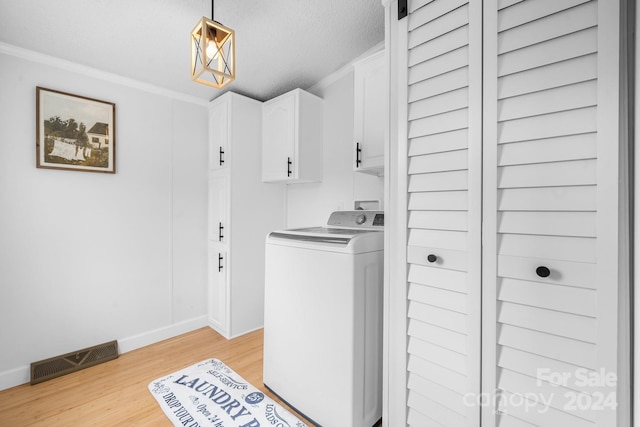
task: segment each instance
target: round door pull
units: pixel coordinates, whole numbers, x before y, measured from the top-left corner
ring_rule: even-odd
[[[433,263],[437,261],[437,256],[433,254],[429,254],[427,257],[427,261],[431,263]]]
[[[545,266],[540,266],[536,268],[536,273],[539,277],[544,278],[549,277],[551,273],[550,269]]]

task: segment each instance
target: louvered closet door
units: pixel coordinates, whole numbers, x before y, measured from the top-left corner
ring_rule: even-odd
[[[407,423],[413,426],[477,426],[479,422],[479,408],[465,404],[464,396],[469,393],[476,395],[480,392],[480,253],[481,130],[480,125],[481,49],[480,6],[457,0],[410,1],[408,21],[408,153],[408,325],[408,401]]]
[[[604,380],[602,373],[616,374],[617,332],[618,174],[618,5],[615,1],[554,0],[488,0],[484,2],[484,99],[483,336],[483,392],[498,398],[498,407],[483,407],[483,426],[616,426],[616,414],[612,407],[617,387],[585,384],[584,376]]]

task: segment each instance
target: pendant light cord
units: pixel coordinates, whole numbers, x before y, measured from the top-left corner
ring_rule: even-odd
[[[214,0],[212,0],[211,3],[211,11],[212,21],[214,21],[215,23],[214,14]]]

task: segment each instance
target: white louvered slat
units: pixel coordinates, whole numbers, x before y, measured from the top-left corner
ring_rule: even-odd
[[[411,229],[409,235],[408,245],[421,246],[425,246],[429,245],[444,249],[459,251],[463,251],[467,250],[467,233],[463,232],[433,230],[415,229]]]
[[[504,99],[498,102],[498,121],[504,121],[568,110],[594,106],[597,104],[597,86],[595,80],[578,83]]]
[[[410,32],[416,28],[425,25],[431,26],[434,20],[436,20],[446,14],[448,14],[458,8],[466,4],[469,0],[449,0],[447,1],[432,1],[417,9],[409,15],[409,26],[408,28]]]
[[[594,27],[585,30],[570,34],[566,36],[554,39],[501,55],[498,59],[498,76],[502,77],[510,74],[548,65],[593,53],[597,51],[597,31]]]
[[[537,0],[534,2],[529,2],[525,1],[501,11],[498,15],[498,26],[497,31],[501,32],[507,29],[523,25],[529,22],[536,21],[544,17],[551,17],[555,14],[562,11],[584,3],[589,0]]]
[[[556,259],[564,261],[572,261],[586,263],[596,263],[596,239],[589,238],[567,237],[511,234],[502,234],[497,236],[498,255],[508,255],[524,257]]]
[[[544,67],[537,67],[501,77],[498,83],[498,99],[503,99],[509,97],[525,94],[590,80],[597,78],[597,55],[594,53],[588,55],[580,56],[560,62],[548,65]]]
[[[586,393],[582,393],[565,387],[560,384],[553,384],[540,378],[527,376],[507,369],[501,369],[498,384],[500,389],[508,390],[513,393],[523,396],[529,396],[529,399],[536,401],[546,406],[561,410],[575,403],[575,399],[578,394],[585,394],[581,398],[592,398]],[[586,408],[576,408],[570,412],[573,415],[593,422],[595,418],[594,413]],[[531,390],[536,390],[538,393],[531,393]]]
[[[411,211],[416,210],[436,210],[459,211],[466,211],[468,206],[468,199],[466,191],[441,191],[434,193],[415,193],[410,195],[409,200],[409,208]]]
[[[409,228],[415,228],[458,231],[466,231],[468,226],[468,216],[466,212],[458,211],[411,211],[409,218]]]
[[[417,64],[437,57],[451,51],[462,47],[468,44],[468,28],[465,26],[436,38],[434,40],[421,44],[410,50],[409,57],[409,66],[413,66]]]
[[[522,188],[504,189],[498,191],[497,204],[499,211],[596,211],[596,186],[575,186],[573,187]]]
[[[424,426],[437,427],[445,426],[444,425],[425,415],[421,413],[414,409],[414,410],[410,411],[407,418],[407,425],[410,427],[420,427]]]
[[[452,172],[443,172],[411,175],[409,179],[409,192],[434,191],[466,190],[468,187],[468,171],[454,171]]]
[[[536,426],[545,427],[567,426],[574,427],[593,427],[593,423],[580,417],[575,416],[570,412],[561,411],[553,408],[547,408],[530,401],[529,405],[524,404],[512,405],[508,406],[508,415],[517,418],[529,420]],[[520,400],[511,393],[503,391],[506,402],[519,402]]]
[[[411,264],[409,268],[408,280],[411,282],[435,288],[453,291],[460,293],[466,293],[466,273],[454,270],[450,270],[415,264]]]
[[[468,61],[469,49],[466,45],[459,48],[436,57],[427,61],[418,63],[409,68],[408,78],[411,85],[421,81],[453,71],[468,66]]]
[[[466,379],[464,375],[448,369],[433,363],[414,355],[409,355],[409,360],[408,367],[410,372],[414,372],[422,377],[437,383],[443,385],[460,394],[463,394],[466,387]]]
[[[596,237],[596,214],[592,212],[532,212],[528,211],[516,212],[500,212],[498,215],[498,232],[503,233],[526,234],[535,234],[559,236],[592,237]]]
[[[412,138],[418,135],[425,135],[441,133],[467,128],[468,126],[468,112],[466,108],[462,109],[414,120],[409,123],[409,137]]]
[[[581,288],[534,282],[505,278],[501,278],[497,296],[497,300],[516,303],[585,316],[595,317],[596,313],[596,293],[592,290]]]
[[[409,305],[408,314],[409,318],[415,319],[441,328],[446,328],[452,331],[460,334],[464,334],[467,328],[467,319],[465,314],[456,312],[431,305],[425,304],[415,301],[410,301]]]
[[[411,157],[409,161],[409,174],[425,173],[463,170],[467,169],[468,159],[467,150],[457,150],[441,153],[437,153]]]
[[[465,87],[415,102],[409,105],[409,120],[414,120],[421,117],[427,117],[464,108],[468,105],[468,89]]]
[[[509,414],[501,414],[499,419],[496,424],[496,427],[538,427],[534,424],[528,423],[513,416]]]
[[[467,67],[462,67],[445,74],[441,74],[429,79],[423,80],[412,85],[409,91],[409,102],[413,102],[431,97],[458,89],[467,87],[468,71]]]
[[[595,319],[591,317],[574,315],[555,310],[548,310],[526,305],[503,302],[498,304],[498,322],[504,323],[528,329],[534,330],[564,337],[572,338],[591,343],[596,343],[595,330]]]
[[[548,187],[551,186],[570,186],[595,185],[597,181],[596,174],[596,160],[581,160],[579,161],[559,162],[525,165],[504,166],[499,169],[498,188]]]
[[[572,135],[554,138],[550,138],[539,140],[524,141],[515,143],[501,144],[498,147],[498,166],[504,166],[522,164],[542,163],[547,162],[569,160],[591,159],[596,158],[596,139],[597,135],[593,133]]]
[[[498,326],[497,341],[499,345],[518,349],[562,361],[567,363],[590,368],[595,368],[595,345],[590,343],[565,338],[513,326],[503,324]]]
[[[597,130],[597,125],[596,116],[597,112],[595,107],[588,107],[579,109],[507,121],[498,124],[498,143],[503,143],[545,138],[594,132]]]
[[[464,355],[452,351],[425,341],[423,341],[414,337],[410,337],[409,341],[408,350],[409,354],[417,354],[424,358],[428,361],[435,364],[464,375],[466,371],[466,359]]]
[[[460,129],[460,130],[433,135],[427,135],[418,137],[410,140],[409,152],[409,156],[459,150],[467,148],[468,138],[468,129]]]
[[[408,405],[412,408],[416,408],[422,414],[428,414],[428,417],[423,415],[423,421],[426,417],[426,424],[415,424],[416,426],[423,426],[440,425],[449,426],[464,425],[465,420],[464,416],[441,405],[437,404],[431,400],[413,391],[409,391]]]
[[[550,16],[546,19],[530,21],[524,24],[503,32],[498,35],[498,54],[501,54],[555,38],[585,29],[593,27],[597,25],[597,2],[592,1]]]
[[[441,345],[446,348],[459,353],[465,354],[467,351],[466,341],[467,337],[465,333],[459,333],[447,328],[442,327],[419,321],[414,319],[409,320],[408,335],[417,337],[425,341]]]
[[[431,21],[429,25],[422,25],[412,30],[409,35],[409,48],[413,48],[420,44],[427,42],[442,35],[467,25],[468,21],[468,5],[463,5],[444,15]],[[441,5],[445,4],[445,2],[437,1],[433,4]]]
[[[464,415],[464,397],[447,387],[428,380],[412,372],[409,376],[408,382],[409,388],[420,390],[422,395],[440,405],[450,408],[459,413]],[[426,426],[431,424],[422,424]]]
[[[430,304],[453,311],[460,313],[465,313],[467,306],[467,297],[464,293],[427,286],[425,286],[415,283],[410,283],[409,290],[409,299],[427,304]]]
[[[511,6],[526,0],[498,0],[497,5],[497,9],[500,10]]]

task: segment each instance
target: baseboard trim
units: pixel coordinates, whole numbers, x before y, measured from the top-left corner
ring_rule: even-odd
[[[118,339],[118,347],[121,354],[152,344],[204,327],[208,325],[207,315],[197,317],[129,337]],[[30,365],[25,365],[20,367],[0,372],[0,391],[30,382]]]

